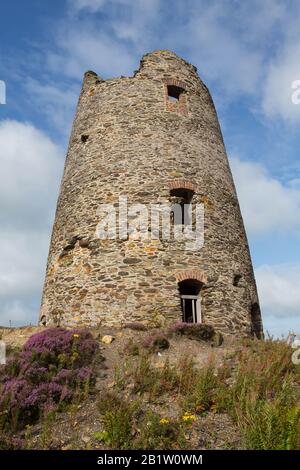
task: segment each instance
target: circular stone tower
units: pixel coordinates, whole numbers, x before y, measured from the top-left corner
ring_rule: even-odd
[[[169,51],[155,51],[144,56],[139,69],[133,76],[103,80],[93,72],[86,72],[72,130],[52,235],[40,316],[41,324],[84,325],[119,325],[135,321],[158,325],[178,321],[209,323],[224,333],[237,333],[262,337],[263,331],[255,281],[245,230],[215,108],[208,90],[197,75],[196,68]],[[98,208],[107,203],[118,213],[120,209],[120,196],[127,199],[127,204],[159,205],[188,204],[204,208],[204,245],[192,250],[181,238],[156,236],[142,237],[143,230],[125,230],[111,228],[109,236],[100,238],[98,229],[101,218]],[[175,220],[171,218],[171,230],[188,221]],[[134,214],[129,211],[128,228],[135,219]],[[151,222],[147,221],[146,231],[150,231]]]

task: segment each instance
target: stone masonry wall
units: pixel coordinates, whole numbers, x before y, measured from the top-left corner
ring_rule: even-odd
[[[40,321],[47,324],[82,325],[119,325],[131,321],[141,321],[153,324],[162,324],[182,319],[178,285],[180,280],[192,277],[202,281],[201,297],[203,322],[212,324],[223,333],[251,334],[254,322],[262,334],[256,287],[246,235],[215,109],[208,90],[198,77],[195,67],[168,51],[155,51],[144,56],[139,69],[133,76],[103,80],[93,72],[86,72],[72,130],[52,235],[40,316]],[[182,242],[174,240],[100,240],[94,235],[99,218],[96,211],[101,203],[117,204],[119,195],[126,195],[129,203],[169,203],[171,188],[184,187],[194,191],[193,203],[203,203],[205,207],[205,246],[199,251],[184,251]],[[168,86],[176,86],[184,90],[177,103],[168,99]],[[256,318],[250,316],[255,310]]]

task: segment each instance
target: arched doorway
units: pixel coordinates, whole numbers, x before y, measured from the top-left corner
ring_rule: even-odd
[[[186,279],[178,283],[179,290],[181,302],[182,320],[183,322],[192,323],[202,323],[201,306],[201,296],[200,294],[203,283],[196,279]]]

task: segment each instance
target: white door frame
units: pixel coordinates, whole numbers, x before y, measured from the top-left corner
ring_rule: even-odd
[[[185,301],[186,299],[195,300],[195,302],[192,302],[192,307],[193,323],[202,323],[201,306],[201,299],[200,295],[187,295],[183,294],[182,293],[181,298],[183,300],[182,304],[183,312],[183,318],[185,315]]]

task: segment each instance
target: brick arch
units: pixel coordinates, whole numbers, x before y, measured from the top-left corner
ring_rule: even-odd
[[[196,193],[197,188],[195,184],[193,182],[183,179],[179,179],[177,180],[173,180],[168,183],[169,188],[170,190],[179,189],[188,189]]]
[[[183,89],[184,90],[188,89],[187,88],[187,84],[182,81],[176,79],[168,78],[169,79],[164,79],[165,86],[166,85],[175,86]]]
[[[206,273],[200,270],[194,269],[187,269],[176,274],[176,279],[178,283],[186,280],[191,279],[197,280],[204,284],[208,283],[207,282],[207,277]]]

